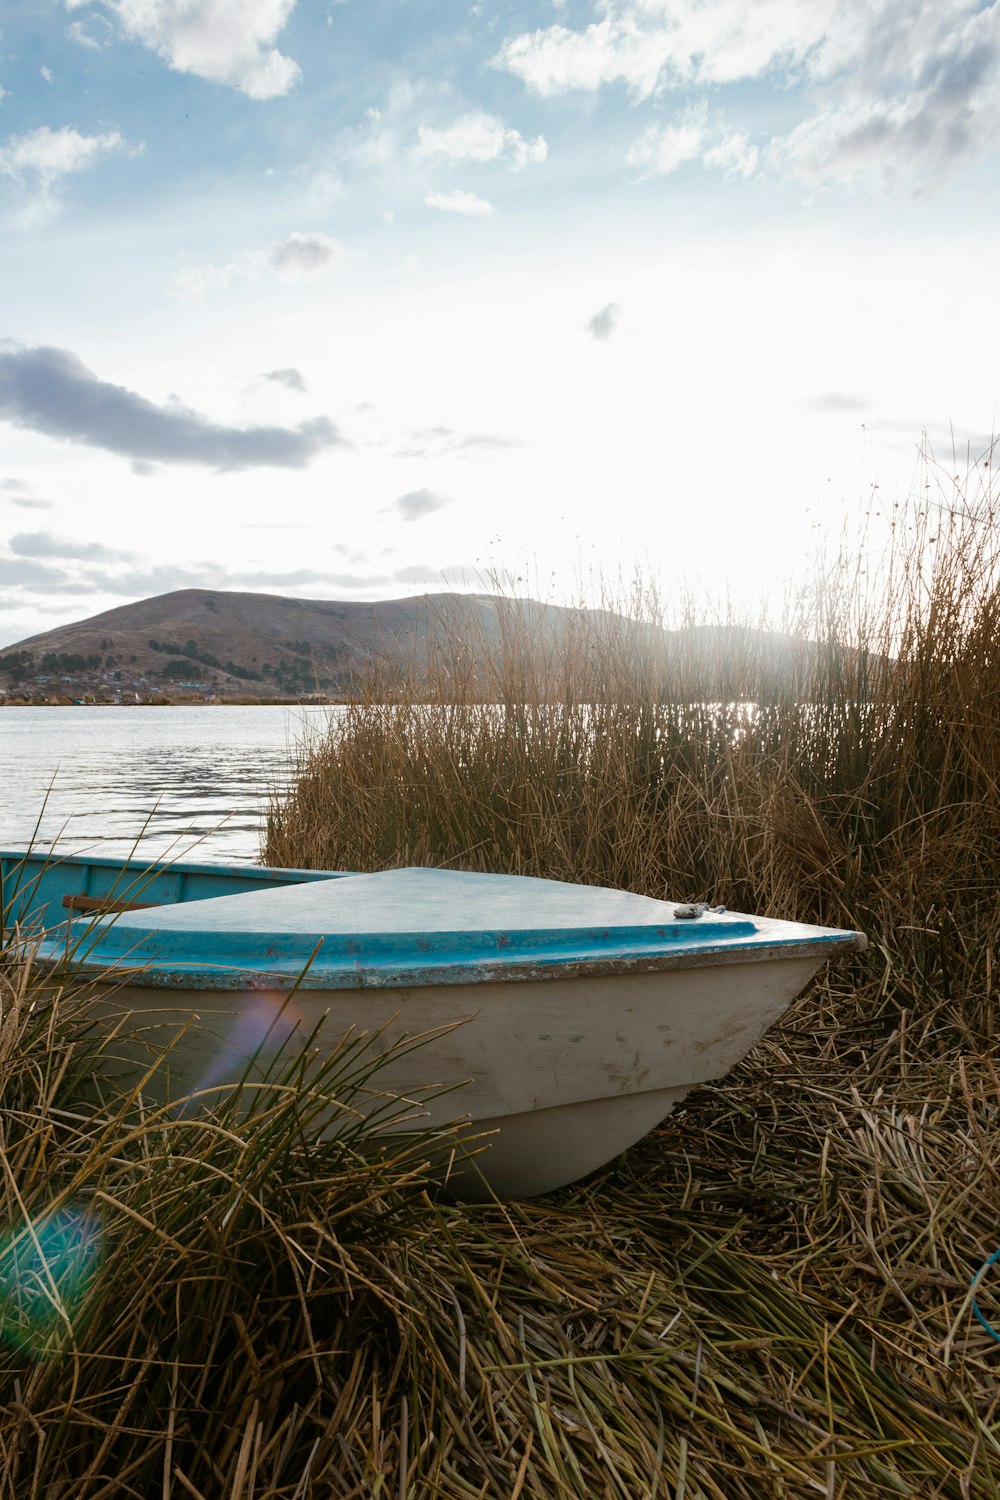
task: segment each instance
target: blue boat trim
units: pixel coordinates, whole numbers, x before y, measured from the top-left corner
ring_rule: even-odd
[[[824,956],[865,946],[861,934],[710,910],[694,921],[675,918],[674,904],[627,892],[531,878],[415,868],[362,876],[310,871],[311,880],[288,883],[146,910],[65,922],[41,946],[40,957],[55,962],[66,959],[93,978],[104,971],[154,989],[240,989],[251,983],[333,990],[467,984],[750,962],[779,957]]]
[[[87,855],[61,855],[53,851],[39,849],[28,851],[0,851],[0,907],[5,925],[37,928],[50,927],[64,921],[63,896],[105,897],[147,903],[179,903],[259,889],[272,888],[338,878],[342,872],[181,861],[165,864]]]

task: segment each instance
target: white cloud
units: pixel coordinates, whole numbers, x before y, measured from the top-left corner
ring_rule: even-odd
[[[174,274],[168,282],[168,292],[179,300],[202,302],[208,297],[229,290],[235,283],[255,284],[260,281],[266,267],[265,257],[259,252],[246,252],[241,257],[223,264],[208,262],[186,268]]]
[[[83,22],[75,21],[68,26],[67,31],[69,38],[78,44],[92,50],[99,50],[103,44],[90,33]]]
[[[53,502],[37,495],[32,485],[24,481],[12,478],[0,479],[0,501],[5,500],[16,506],[27,509],[51,509]]]
[[[273,273],[285,283],[313,281],[328,275],[340,265],[346,253],[341,243],[319,231],[309,232],[293,231],[283,239],[275,242],[266,251],[258,249],[246,250],[230,261],[222,263],[207,262],[185,268],[171,276],[167,288],[171,295],[183,301],[200,301],[238,286],[256,285]]]
[[[293,231],[284,239],[271,246],[268,259],[271,266],[282,278],[297,279],[325,274],[333,269],[344,256],[343,246],[336,240],[321,232],[307,232]]]
[[[725,83],[756,76],[775,66],[798,62],[822,40],[829,14],[848,0],[814,0],[808,7],[793,0],[712,0],[709,4],[688,0],[604,0],[604,18],[579,31],[559,25],[516,36],[504,44],[493,63],[516,74],[540,94],[551,95],[577,89],[592,90],[611,83],[623,83],[640,99],[660,88]]]
[[[543,162],[547,155],[547,144],[542,135],[528,141],[515,129],[506,126],[497,117],[481,112],[473,112],[463,116],[442,130],[423,125],[419,128],[416,155],[422,158],[442,156],[452,163],[471,161],[476,162],[490,162],[505,159],[510,163],[511,170],[522,170],[528,165]]]
[[[379,101],[364,110],[354,126],[338,131],[332,143],[330,166],[353,182],[361,172],[367,182],[378,179],[389,203],[435,191],[441,167],[496,164],[516,173],[547,159],[548,149],[544,136],[526,137],[493,114],[483,110],[471,110],[453,119],[446,114],[452,91],[442,83],[423,79],[394,81]],[[487,214],[493,209],[473,206],[468,195],[440,193],[432,205],[445,211],[464,212]]]
[[[465,459],[494,461],[509,453],[527,446],[524,440],[487,432],[464,432],[445,426],[440,425],[421,429],[409,435],[394,451],[397,457],[441,458],[449,455]]]
[[[997,148],[995,122],[1000,106],[1000,4],[969,0],[813,0],[806,6],[799,0],[598,0],[599,20],[579,30],[559,24],[511,37],[492,60],[544,96],[621,84],[640,102],[658,92],[773,77],[783,85],[801,88],[802,122],[772,146],[766,157],[771,168],[815,181],[849,182],[868,173],[891,182],[927,183]],[[652,128],[635,145],[633,163],[652,173],[672,170],[685,156],[691,137]],[[752,145],[734,130],[721,141],[706,141],[705,164],[733,175],[751,176],[757,166]]]
[[[450,496],[427,488],[408,492],[400,496],[388,506],[383,508],[383,513],[396,512],[404,521],[413,522],[433,513],[454,502]]]
[[[412,133],[412,115],[418,105],[420,86],[401,79],[392,86],[382,109],[374,105],[366,108],[357,124],[339,131],[334,141],[333,153],[337,168],[360,169],[369,177],[374,173],[389,172],[408,157],[404,136]]]
[[[660,55],[642,62],[634,45],[628,46],[629,56],[625,56],[625,38],[612,20],[608,19],[578,32],[559,24],[515,37],[506,42],[493,60],[494,64],[513,73],[542,96],[551,96],[577,89],[595,90],[607,83],[626,80],[644,98],[655,88],[661,65]]]
[[[619,304],[613,302],[606,305],[592,316],[587,325],[588,329],[593,337],[600,342],[609,340],[619,323],[623,311]]]
[[[101,379],[69,350],[52,347],[25,347],[5,340],[0,346],[0,419],[17,427],[129,458],[142,474],[155,463],[189,463],[209,466],[220,472],[267,466],[302,468],[316,455],[345,442],[330,420],[319,416],[290,429],[264,424],[241,428],[221,424],[174,400],[160,406],[132,390]]]
[[[44,126],[21,136],[11,137],[0,149],[0,174],[18,178],[33,177],[43,186],[48,186],[62,176],[89,168],[105,152],[124,148],[125,141],[118,131],[112,131],[97,135],[84,135],[69,126],[54,130]]]
[[[307,388],[305,379],[301,371],[294,367],[284,367],[264,374],[263,378],[269,381],[278,383],[298,394],[304,394]]]
[[[496,214],[496,209],[490,202],[475,194],[460,189],[447,193],[435,193],[428,195],[425,199],[426,204],[443,212],[455,213],[466,216],[487,216]]]
[[[108,19],[98,13],[86,15],[83,19],[71,22],[67,29],[67,36],[77,44],[96,51],[110,45],[115,39],[114,27]]]
[[[751,143],[746,135],[739,133],[728,134],[717,144],[705,151],[702,159],[705,166],[722,170],[727,178],[749,178],[758,170],[759,154],[757,147]]]
[[[997,147],[996,119],[1000,108],[1000,4],[978,11],[969,0],[953,0],[933,11],[919,0],[912,0],[912,13],[895,29],[886,13],[871,18],[859,41],[864,50],[858,58],[859,74],[839,80],[836,74],[844,51],[824,50],[816,61],[817,72],[835,75],[830,101],[772,148],[771,165],[794,172],[810,181],[847,183],[873,175],[885,185],[921,186],[935,182]]]
[[[49,532],[18,533],[10,537],[8,544],[11,552],[20,557],[51,557],[65,559],[69,558],[106,561],[128,561],[133,559],[134,554],[91,541],[86,542],[64,538]]]
[[[189,73],[207,80],[236,87],[253,99],[264,100],[287,94],[301,75],[297,64],[272,45],[293,12],[297,0],[104,0],[127,36],[157,53],[176,71]],[[65,0],[69,11],[90,4],[93,0]]]
[[[327,215],[332,207],[344,197],[344,186],[339,176],[330,171],[320,170],[309,177],[307,187],[300,201],[302,208],[312,216],[321,217]]]
[[[639,180],[670,174],[684,163],[698,157],[702,152],[705,143],[707,107],[702,105],[685,113],[680,124],[662,127],[652,123],[629,149],[626,159],[628,165],[639,169]]]

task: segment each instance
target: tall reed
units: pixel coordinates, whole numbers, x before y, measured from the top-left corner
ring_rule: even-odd
[[[670,629],[661,600],[647,587],[599,608],[568,609],[554,627],[528,599],[499,597],[492,623],[451,610],[430,629],[428,652],[407,664],[391,657],[332,719],[325,739],[304,745],[293,790],[270,807],[264,853],[267,862],[356,869],[415,863],[522,872],[713,901],[785,916],[929,934],[958,902],[980,901],[1000,880],[998,804],[1000,667],[997,531],[991,490],[900,510],[878,566],[839,556],[822,570],[777,632],[740,620]]]
[[[1000,1495],[995,1342],[971,1316],[969,1280],[1000,1240],[997,1179],[1000,1115],[994,971],[1000,940],[1000,538],[996,494],[984,467],[963,487],[949,480],[893,512],[881,556],[844,550],[821,565],[776,632],[753,620],[672,620],[649,588],[570,613],[562,629],[548,630],[528,600],[501,598],[494,627],[476,636],[445,618],[409,672],[392,661],[303,753],[297,785],[270,809],[266,858],[362,870],[409,862],[504,870],[612,885],[867,930],[869,955],[823,977],[730,1077],[699,1092],[617,1168],[550,1204],[521,1207],[488,1223],[489,1256],[462,1279],[482,1296],[476,1359],[531,1392],[519,1404],[535,1444],[506,1478],[531,1494],[870,1497]],[[452,1229],[458,1257],[475,1260],[484,1222],[464,1213]],[[525,1274],[530,1275],[537,1344],[526,1343]],[[473,1401],[481,1414],[501,1400],[491,1382]],[[1000,1297],[985,1278],[983,1304],[1000,1322]],[[493,1344],[495,1319],[507,1320],[504,1353]],[[600,1453],[600,1476],[583,1464]],[[488,1453],[506,1452],[496,1431]]]
[[[1000,1242],[1000,1109],[994,969],[999,945],[997,534],[988,492],[965,492],[897,523],[881,577],[845,555],[795,607],[779,640],[731,620],[664,638],[659,600],[641,588],[617,610],[576,610],[553,632],[524,600],[502,602],[482,642],[444,618],[423,660],[392,657],[301,761],[299,786],[272,807],[266,854],[271,861],[363,869],[412,862],[524,871],[864,926],[870,953],[829,970],[729,1077],[699,1090],[646,1141],[588,1181],[529,1204],[458,1206],[434,1196],[414,1156],[381,1155],[360,1133],[349,1150],[317,1145],[301,1127],[312,1107],[294,1067],[255,1112],[169,1119],[130,1095],[92,1103],[86,997],[51,991],[15,946],[0,969],[0,1159],[4,1188],[0,1257],[0,1500],[393,1498],[397,1500],[636,1500],[867,1500],[890,1496],[983,1500],[1000,1498],[999,1346],[972,1316],[969,1280]],[[1000,1270],[979,1286],[981,1311],[1000,1326]]]
[[[114,1038],[95,1025],[94,994],[47,970],[41,975],[16,934],[0,956],[0,1162],[3,1172],[0,1232],[0,1497],[45,1497],[337,1494],[345,1454],[357,1449],[368,1474],[379,1470],[362,1413],[352,1407],[363,1368],[366,1385],[383,1365],[394,1390],[412,1317],[407,1259],[427,1238],[428,1161],[454,1145],[450,1132],[422,1129],[413,1102],[379,1095],[380,1039],[351,1034],[331,1053],[317,1058],[310,1038],[289,1038],[262,1082],[198,1097],[198,1107],[156,1105],[156,1072],[170,1066],[170,1048],[151,1058],[144,1079],[115,1085]],[[339,1112],[338,1134],[321,1139],[312,1122]]]

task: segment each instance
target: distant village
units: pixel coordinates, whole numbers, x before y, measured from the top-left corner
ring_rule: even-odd
[[[272,667],[269,663],[244,665],[228,660],[224,663],[189,640],[185,645],[148,639],[144,662],[135,654],[116,655],[111,637],[101,640],[101,651],[88,653],[47,651],[38,656],[28,648],[15,649],[0,655],[0,702],[3,706],[97,704],[106,705],[243,702],[337,702],[339,682],[325,681],[321,689],[308,643],[297,643],[299,654]],[[149,662],[149,651],[163,658],[152,667]]]
[[[139,600],[0,648],[0,704],[12,706],[27,704],[338,703],[383,660],[412,659],[431,625],[450,609],[460,611],[462,619],[496,616],[491,599],[449,594],[383,601],[322,601],[231,591],[187,589]]]

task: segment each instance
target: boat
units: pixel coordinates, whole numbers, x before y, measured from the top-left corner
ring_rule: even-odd
[[[322,1054],[350,1033],[367,1033],[385,1055],[378,1088],[417,1101],[428,1126],[458,1123],[477,1139],[477,1153],[459,1161],[447,1185],[461,1197],[523,1198],[554,1190],[604,1166],[658,1125],[693,1087],[723,1075],[750,1050],[829,958],[866,947],[863,934],[657,899],[613,889],[529,877],[416,867],[361,873],[223,865],[155,865],[32,853],[0,854],[6,921],[39,929],[39,962],[65,966],[97,987],[117,1044],[170,1044],[169,1086],[177,1098],[230,1085],[268,1063],[259,1023],[275,1045],[284,1044],[289,1018]]]

